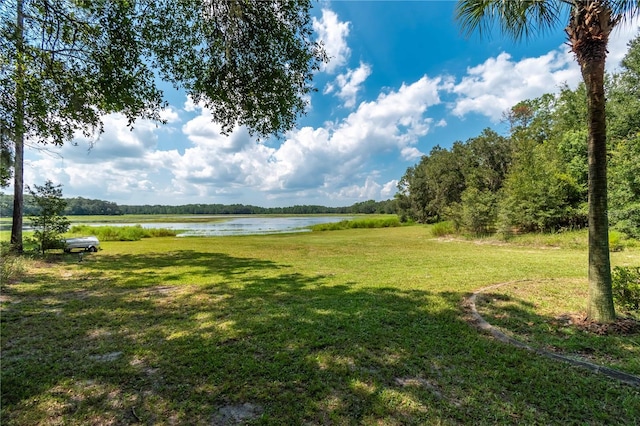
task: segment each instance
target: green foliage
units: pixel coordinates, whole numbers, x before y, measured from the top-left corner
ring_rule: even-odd
[[[591,290],[587,315],[596,321],[609,322],[615,319],[614,307],[610,295],[610,258],[606,245],[595,243],[607,238],[608,221],[607,208],[607,153],[605,75],[608,37],[616,25],[639,14],[638,1],[587,1],[564,1],[552,2],[542,1],[458,0],[455,16],[467,33],[489,30],[496,24],[503,33],[517,40],[530,37],[538,31],[560,26],[564,27],[569,46],[581,68],[587,94],[589,183],[588,188],[588,217],[590,237],[589,276]],[[568,23],[562,22],[568,18]]]
[[[637,135],[640,128],[640,35],[630,42],[628,51],[621,63],[622,67],[621,72],[611,77],[608,82],[608,102],[607,106],[608,120],[608,134],[615,139],[622,139],[631,138]]]
[[[17,256],[11,253],[9,245],[3,241],[0,247],[0,284],[3,285],[15,279],[20,278],[25,273],[26,269],[24,258],[21,256]]]
[[[635,238],[640,238],[640,129],[638,135],[633,138],[618,141],[611,155],[609,179],[609,215],[613,228]]]
[[[67,199],[67,207],[65,210],[65,214],[72,215],[121,215],[122,213],[116,203],[93,199],[86,199],[82,197],[73,198]]]
[[[500,228],[505,229],[511,227],[517,228],[523,232],[547,232],[558,229],[579,227],[585,220],[581,215],[580,204],[582,200],[580,188],[574,180],[568,174],[564,173],[563,166],[555,156],[557,151],[547,144],[533,146],[528,150],[521,153],[513,166],[505,183],[500,202]]]
[[[310,83],[313,73],[325,59],[324,50],[314,41],[310,12],[311,0],[275,1],[233,1],[193,2],[169,0],[157,0],[152,2],[144,2],[144,13],[138,14],[137,24],[162,78],[185,90],[196,103],[201,101],[212,113],[215,120],[221,123],[223,131],[228,132],[238,125],[246,125],[249,130],[263,136],[280,133],[292,128],[299,114],[303,113],[307,104],[307,94],[314,89]]]
[[[512,143],[509,139],[499,135],[493,130],[487,128],[483,130],[479,136],[469,139],[464,145],[464,149],[459,155],[463,156],[463,165],[462,172],[466,189],[474,188],[481,192],[489,191],[494,193],[500,190],[506,177],[509,168],[512,161]],[[455,144],[453,150],[455,154],[456,149]]]
[[[434,224],[430,227],[431,232],[434,237],[442,237],[456,233],[456,228],[454,222],[450,221],[443,221]]]
[[[610,251],[615,251],[613,252],[621,251],[624,249],[624,245],[623,240],[625,237],[625,235],[619,232],[614,230],[610,230],[609,233],[609,245]]]
[[[133,226],[100,226],[96,227],[85,225],[76,225],[72,226],[69,232],[73,235],[95,235],[101,241],[137,241],[143,238],[165,237],[177,235],[177,231],[162,228],[156,229],[157,228],[144,229],[140,224]]]
[[[18,0],[6,0],[0,9],[0,64],[2,68],[0,75],[1,89],[0,116],[8,134],[13,135],[21,131],[32,142],[61,144],[71,139],[76,132],[82,131],[88,134],[101,127],[101,114],[117,111],[122,112],[132,121],[137,117],[159,118],[158,112],[162,106],[161,93],[155,86],[154,74],[142,55],[133,16],[133,3],[123,1],[101,2],[46,2],[46,8],[34,1]],[[24,128],[18,129],[14,119],[24,119]],[[22,9],[23,22],[16,21],[18,9]],[[23,109],[19,109],[18,96]],[[19,111],[23,117],[16,117]]]
[[[12,177],[13,157],[12,142],[9,137],[7,133],[3,131],[4,129],[0,127],[0,187],[7,187],[9,184]]]
[[[556,140],[558,153],[561,154],[559,158],[562,162],[564,166],[564,171],[576,182],[577,188],[580,192],[581,198],[585,199],[588,182],[587,140],[588,135],[586,127],[561,132]]]
[[[472,187],[463,192],[461,203],[452,205],[447,216],[454,222],[456,228],[466,233],[470,233],[476,235],[486,235],[492,233],[495,228],[497,217],[497,195],[489,190],[481,191]]]
[[[640,267],[622,267],[616,266],[612,272],[612,288],[614,301],[625,311],[640,313]]]
[[[559,23],[560,6],[566,6],[563,1],[550,7],[546,2],[496,1],[457,1],[456,12],[456,18],[460,22],[462,30],[469,36],[476,31],[482,35],[486,33],[491,33],[495,24],[502,33],[508,37],[518,40],[532,36],[539,31],[543,32],[552,28]]]
[[[34,185],[35,190],[28,189],[38,209],[37,214],[31,216],[31,224],[34,229],[34,239],[37,243],[40,252],[44,255],[47,249],[63,248],[64,244],[62,240],[61,235],[67,231],[70,223],[67,218],[61,215],[66,206],[66,202],[62,197],[61,185],[54,186],[51,181],[47,181],[44,186]]]
[[[391,217],[375,218],[368,219],[346,220],[337,222],[318,224],[311,227],[312,231],[329,231],[349,229],[372,228],[379,228],[396,227],[401,226],[400,219],[396,216]]]
[[[586,87],[581,83],[575,90],[564,86],[558,95],[546,94],[538,98],[519,102],[504,115],[510,126],[510,138],[504,138],[487,129],[482,134],[463,143],[455,142],[449,151],[437,147],[417,164],[409,168],[401,180],[396,198],[403,216],[421,222],[431,222],[444,217],[453,222],[458,230],[470,233],[491,231],[497,214],[497,227],[505,236],[514,230],[522,232],[553,232],[586,227],[587,218],[587,188],[588,180]],[[608,167],[609,219],[611,228],[632,238],[640,238],[640,161],[640,92],[633,83],[640,80],[640,37],[631,42],[621,72],[608,79],[609,163]],[[480,200],[479,194],[486,196],[486,200]],[[494,199],[498,209],[492,208]]]
[[[480,191],[497,191],[502,186],[511,160],[511,150],[510,141],[490,129],[485,129],[478,137],[469,139],[466,143],[455,142],[450,150],[435,146],[428,156],[423,156],[420,163],[408,169],[398,185],[399,193],[397,194],[398,208],[403,214],[421,223],[434,223],[444,218],[451,219],[452,205],[460,203],[462,195],[467,188],[475,188]]]
[[[0,79],[2,92],[0,114],[10,134],[15,130],[12,126],[17,88],[24,89],[25,134],[34,141],[61,143],[70,140],[76,130],[92,131],[101,126],[101,113],[122,112],[132,121],[141,116],[160,120],[159,111],[163,106],[162,93],[156,86],[154,67],[167,80],[186,89],[195,102],[202,100],[227,132],[237,125],[244,125],[263,136],[289,130],[306,105],[306,95],[313,90],[311,84],[312,73],[325,58],[323,49],[312,40],[311,5],[309,0],[244,2],[141,1],[47,2],[45,8],[35,1],[5,0],[0,9]],[[21,7],[23,20],[16,28],[17,14]]]
[[[584,121],[584,115],[581,111],[586,109],[584,95],[580,96],[579,92],[585,88],[572,91],[565,87],[558,97],[548,94],[518,105],[513,109],[527,105],[527,120],[521,120],[512,126],[512,138],[514,149],[513,160],[503,187],[499,194],[499,228],[505,233],[514,228],[524,232],[548,232],[566,228],[574,228],[584,226],[586,219],[582,206],[586,201],[586,130],[582,128]]]

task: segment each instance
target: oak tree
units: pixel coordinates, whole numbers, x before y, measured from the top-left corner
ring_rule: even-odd
[[[282,133],[293,126],[298,115],[304,111],[311,86],[312,73],[325,58],[323,48],[312,40],[310,0],[291,0],[250,1],[234,0],[4,0],[0,5],[0,132],[4,157],[13,160],[14,202],[11,243],[15,251],[22,251],[23,167],[25,144],[64,144],[80,131],[90,136],[102,130],[101,116],[118,111],[127,117],[131,126],[138,117],[160,120],[160,112],[166,104],[157,83],[159,77],[186,91],[195,101],[204,103],[213,113],[212,119],[220,123],[226,132],[242,124],[253,133],[263,136]]]

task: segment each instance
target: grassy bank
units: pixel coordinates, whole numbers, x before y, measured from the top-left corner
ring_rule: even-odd
[[[328,231],[365,228],[369,229],[376,228],[384,228],[401,226],[401,223],[399,219],[396,215],[387,215],[368,218],[361,218],[349,220],[343,220],[338,222],[317,224],[311,227],[312,231]]]
[[[103,242],[103,251],[83,257],[58,255],[29,263],[24,278],[2,285],[2,424],[233,424],[235,418],[255,424],[634,424],[640,416],[640,390],[597,375],[500,343],[469,325],[461,301],[473,290],[500,282],[521,281],[515,290],[495,291],[490,301],[503,293],[534,322],[551,324],[564,308],[553,302],[586,285],[586,251],[581,248],[556,248],[435,239],[428,227],[415,226],[267,236],[210,238],[155,238],[132,242]],[[635,373],[640,346],[639,334],[620,336],[608,363]],[[640,264],[640,251],[633,248],[612,254],[613,265]],[[535,343],[536,333],[503,323]],[[485,314],[500,318],[499,306],[487,304]]]
[[[142,228],[140,224],[132,226],[99,226],[77,225],[71,226],[68,233],[65,234],[65,237],[70,237],[92,235],[96,236],[101,242],[110,241],[137,241],[144,238],[171,237],[175,237],[179,231],[160,228]]]

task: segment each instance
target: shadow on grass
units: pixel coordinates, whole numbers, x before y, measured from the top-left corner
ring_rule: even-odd
[[[476,332],[466,322],[459,307],[463,294],[452,292],[402,291],[394,287],[369,288],[331,276],[302,274],[285,265],[259,259],[233,257],[225,254],[178,251],[166,255],[100,256],[79,266],[69,265],[55,281],[44,273],[25,286],[10,286],[2,313],[2,424],[64,423],[69,424],[236,424],[246,421],[258,424],[394,424],[459,423],[577,423],[587,419],[596,423],[633,423],[640,408],[640,396],[637,391],[505,345]]]
[[[606,325],[587,322],[585,312],[574,312],[560,311],[553,315],[540,315],[533,302],[497,292],[479,293],[477,301],[477,312],[493,326],[519,341],[537,349],[617,369],[636,376],[640,375],[640,323],[630,318],[621,318],[615,323]]]

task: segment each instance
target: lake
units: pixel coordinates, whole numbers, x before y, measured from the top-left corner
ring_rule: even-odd
[[[144,228],[162,228],[183,231],[176,235],[180,237],[195,236],[217,236],[240,235],[273,234],[299,232],[310,232],[309,226],[325,223],[332,223],[350,219],[349,217],[337,216],[315,216],[283,217],[262,217],[235,217],[229,220],[206,222],[157,222],[139,223]],[[132,226],[136,223],[86,223],[90,226]]]

